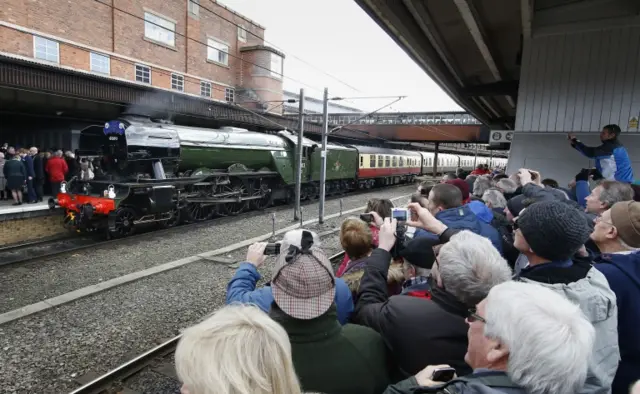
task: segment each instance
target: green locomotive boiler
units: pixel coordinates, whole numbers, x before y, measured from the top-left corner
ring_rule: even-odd
[[[143,117],[130,116],[98,126],[91,126],[81,132],[78,159],[93,163],[94,179],[73,179],[63,187],[56,199],[49,202],[51,207],[60,206],[66,210],[65,224],[71,229],[78,231],[93,231],[106,227],[110,236],[127,236],[142,224],[158,223],[169,228],[183,221],[201,221],[217,216],[236,215],[248,209],[262,209],[277,201],[292,201],[294,197],[297,136],[287,131],[280,131],[276,136],[234,128],[208,129],[180,126]],[[357,187],[358,153],[357,148],[336,144],[327,144],[326,190],[328,195],[345,192]],[[309,199],[318,197],[322,148],[313,140],[303,139],[301,199]]]

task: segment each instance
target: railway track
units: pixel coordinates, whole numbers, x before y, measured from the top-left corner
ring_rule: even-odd
[[[127,381],[148,368],[152,368],[155,372],[160,373],[171,379],[177,380],[174,369],[172,356],[182,335],[180,334],[143,353],[136,356],[124,363],[102,375],[97,377],[71,392],[70,394],[94,394],[111,393],[134,392],[128,391],[126,385]],[[337,265],[344,257],[344,251],[331,255],[330,260],[333,266]]]
[[[170,234],[176,231],[182,231],[192,228],[196,229],[207,226],[221,220],[230,220],[256,214],[256,211],[247,211],[235,216],[220,217],[205,221],[181,224],[175,227],[155,230],[151,227],[142,232],[123,238],[104,239],[104,234],[99,233],[79,236],[74,235],[58,238],[7,246],[0,248],[0,266],[22,264],[37,260],[46,259],[90,248],[107,246],[111,244],[123,242],[135,242],[146,238]],[[271,207],[258,212],[264,213],[277,213],[292,208],[292,204]],[[347,194],[347,196],[355,196],[372,192],[376,189],[365,189]],[[378,189],[385,190],[407,186],[410,184],[402,184]],[[327,201],[341,199],[343,195],[327,197]],[[314,204],[317,200],[302,202],[302,207]],[[314,218],[314,214],[306,215],[303,209],[303,219]]]

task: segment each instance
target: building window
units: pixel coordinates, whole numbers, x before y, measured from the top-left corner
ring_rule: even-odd
[[[376,155],[371,155],[370,158],[370,166],[371,168],[375,168],[376,166]]]
[[[175,46],[175,23],[145,11],[145,37],[156,42],[171,46]]]
[[[223,65],[228,65],[228,55],[229,47],[228,45],[213,39],[208,39],[207,58],[212,61],[218,63],[225,64]]]
[[[195,16],[198,16],[199,14],[199,5],[200,1],[198,0],[188,0],[188,9],[189,13]]]
[[[247,40],[247,32],[243,25],[239,25],[237,29],[238,40],[244,42],[248,41]]]
[[[136,77],[136,81],[139,82],[150,84],[151,82],[151,71],[149,67],[147,66],[140,65],[136,65],[135,68]]]
[[[182,91],[184,91],[184,76],[182,75],[176,74],[172,74],[171,77],[171,88],[175,90]]]
[[[201,81],[200,90],[201,88],[200,92],[201,96],[207,97],[211,97],[211,90],[212,88],[211,83],[205,81]]]
[[[230,88],[225,88],[225,101],[230,102],[228,103],[233,103],[235,99],[235,93],[234,89]]]
[[[56,63],[59,63],[59,43],[55,41],[40,37],[34,35],[34,50],[35,58]]]
[[[272,53],[271,56],[271,67],[270,65],[271,76],[278,78],[282,78],[282,57],[278,55]]]
[[[108,56],[92,52],[90,55],[90,71],[97,72],[106,74],[110,74],[110,57]]]

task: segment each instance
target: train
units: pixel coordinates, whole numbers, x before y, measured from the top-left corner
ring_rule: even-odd
[[[199,222],[218,216],[232,216],[251,209],[263,209],[277,202],[288,203],[294,201],[298,135],[286,130],[271,135],[232,127],[213,129],[182,126],[142,116],[128,115],[101,125],[89,126],[81,131],[76,159],[92,164],[94,179],[75,177],[62,185],[57,196],[49,201],[49,208],[63,207],[65,226],[72,231],[87,232],[106,230],[109,237],[126,237],[140,227],[153,223],[169,228],[183,222]],[[411,182],[418,176],[432,173],[434,153],[365,146],[328,143],[326,153],[326,174],[325,191],[327,196],[345,193],[354,190]],[[322,149],[319,143],[303,137],[301,201],[319,197]],[[475,160],[473,156],[438,154],[438,167],[440,172],[454,171],[458,168],[472,170]],[[506,159],[494,158],[490,164],[489,159],[478,157],[477,163],[506,166]]]

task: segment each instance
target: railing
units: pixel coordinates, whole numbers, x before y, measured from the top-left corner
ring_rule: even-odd
[[[471,115],[466,113],[379,113],[371,115],[361,119],[362,115],[350,113],[348,114],[329,114],[329,123],[333,125],[345,125],[349,124],[358,125],[457,125],[480,125],[481,123]],[[322,123],[322,114],[309,114],[305,119],[310,122]]]

